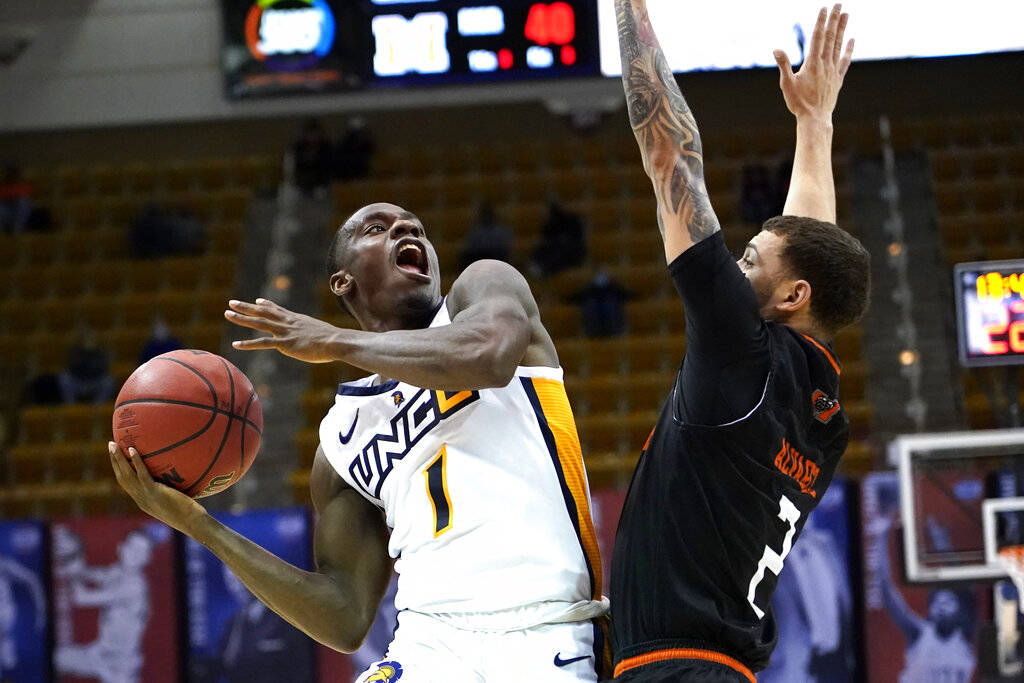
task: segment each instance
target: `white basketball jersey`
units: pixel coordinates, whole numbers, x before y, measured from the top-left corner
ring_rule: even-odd
[[[907,651],[904,670],[900,676],[900,683],[968,683],[972,678],[975,662],[975,655],[971,645],[959,631],[947,639],[940,639],[931,623],[925,622],[917,639]]]
[[[348,484],[384,511],[391,534],[388,548],[399,576],[396,607],[451,618],[455,624],[477,629],[512,630],[544,623],[585,619],[602,614],[600,560],[590,510],[589,492],[577,432],[562,380],[562,369],[520,367],[507,387],[451,393],[427,390],[398,381],[380,382],[376,375],[339,386],[336,401],[319,426],[322,448],[331,464]],[[442,305],[430,327],[451,324],[446,305]]]

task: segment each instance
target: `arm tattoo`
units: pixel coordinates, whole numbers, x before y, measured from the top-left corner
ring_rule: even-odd
[[[659,228],[664,238],[665,230],[662,212],[676,216],[687,228],[691,239],[695,244],[721,229],[711,205],[704,180],[704,168],[701,142],[696,122],[677,84],[654,32],[645,7],[635,9],[633,0],[615,0],[623,79],[631,125],[640,147],[645,169],[654,182],[659,208]]]

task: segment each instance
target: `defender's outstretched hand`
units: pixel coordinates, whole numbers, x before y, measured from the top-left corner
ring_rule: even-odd
[[[854,39],[849,40],[843,52],[843,42],[849,15],[841,12],[842,5],[836,3],[829,14],[824,7],[820,10],[804,61],[799,71],[794,73],[788,57],[782,50],[775,50],[774,55],[780,69],[780,84],[787,107],[798,119],[805,116],[830,118],[852,58]]]
[[[108,442],[108,449],[113,469],[118,483],[130,496],[141,510],[171,527],[188,534],[191,524],[198,518],[206,514],[205,509],[193,499],[181,492],[154,479],[134,447],[128,449],[129,462],[114,442]]]
[[[231,310],[225,311],[224,316],[230,322],[265,333],[269,335],[253,339],[233,342],[233,348],[241,350],[275,349],[283,354],[305,362],[316,363],[335,361],[328,348],[338,329],[327,323],[311,317],[291,311],[267,299],[257,299],[254,304],[235,300],[228,301]]]

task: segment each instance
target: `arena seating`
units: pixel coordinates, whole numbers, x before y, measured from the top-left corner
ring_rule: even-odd
[[[185,345],[214,350],[221,348],[224,326],[220,314],[231,292],[243,222],[253,188],[277,183],[280,175],[280,160],[265,156],[183,162],[76,165],[27,169],[36,204],[50,211],[54,221],[53,231],[0,237],[0,359],[17,360],[24,381],[37,374],[61,371],[71,346],[87,335],[110,355],[112,372],[120,385],[133,369],[157,313]],[[122,511],[128,504],[110,475],[106,451],[113,405],[24,406],[17,416],[12,442],[0,467],[0,516],[73,514]],[[206,248],[202,255],[136,261],[129,257],[129,227],[143,207],[151,203],[164,207],[185,207],[199,218],[206,231]]]
[[[1024,257],[1024,118],[1018,116],[989,117],[973,120],[932,119],[906,122],[894,128],[895,141],[901,149],[917,149],[926,151],[930,163],[936,206],[936,220],[946,266],[951,269],[954,263]],[[1008,397],[999,397],[1000,377],[1006,370],[976,369],[963,372],[964,411],[969,428],[978,429],[1006,426],[995,417],[992,401],[982,388],[987,385],[1001,412]],[[1018,376],[1016,387],[1024,387],[1023,374]],[[1024,391],[1018,399],[1024,406]]]

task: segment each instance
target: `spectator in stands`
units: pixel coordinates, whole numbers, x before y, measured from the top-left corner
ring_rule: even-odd
[[[776,186],[768,169],[763,163],[758,162],[745,165],[742,170],[740,211],[744,221],[755,224],[760,225],[769,218],[778,215],[776,209],[778,193]]]
[[[165,321],[158,315],[153,320],[151,336],[145,343],[138,359],[140,365],[159,355],[183,348],[182,344],[171,332]]]
[[[294,175],[296,186],[306,194],[313,194],[326,188],[331,183],[333,154],[332,145],[323,127],[317,119],[308,119],[304,125],[300,137],[293,145]]]
[[[581,317],[584,333],[589,337],[608,337],[622,335],[626,330],[626,312],[625,305],[631,294],[626,288],[611,278],[607,270],[602,265],[587,286],[572,297],[573,302],[580,306]]]
[[[511,253],[512,241],[512,235],[509,229],[498,221],[493,207],[489,201],[485,200],[480,203],[477,219],[468,231],[459,256],[459,271],[476,261],[483,259],[491,259],[509,262]]]
[[[109,361],[107,353],[101,349],[88,336],[69,351],[66,369],[58,377],[62,403],[102,403],[113,399],[116,392],[115,380],[109,369]]]
[[[161,258],[170,256],[199,254],[203,250],[205,238],[205,230],[198,218],[189,209],[182,207],[172,211],[165,210],[153,204],[149,204],[135,221],[130,231],[130,253],[137,258]]]
[[[8,163],[4,168],[2,181],[0,181],[0,233],[18,234],[26,230],[32,217],[33,207],[31,198],[32,192],[31,184],[22,178],[20,169],[16,164]]]
[[[366,128],[364,119],[356,116],[348,120],[346,129],[340,137],[336,145],[334,153],[334,177],[340,180],[348,180],[364,178],[370,174],[372,157],[375,150],[375,142]]]
[[[548,277],[571,267],[580,265],[585,261],[587,253],[585,234],[585,227],[582,217],[566,208],[558,199],[550,199],[547,218],[541,230],[540,241],[534,249],[528,268],[529,272],[536,277]]]

